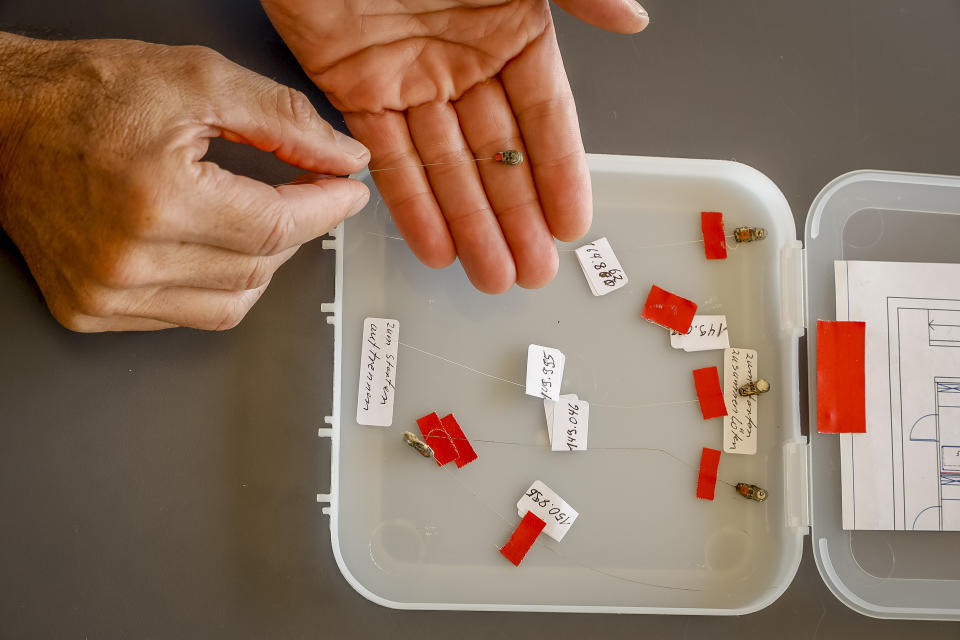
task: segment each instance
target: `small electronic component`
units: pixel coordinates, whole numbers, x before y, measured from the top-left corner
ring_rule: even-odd
[[[753,484],[741,483],[737,483],[736,488],[737,492],[746,498],[759,502],[765,501],[768,495],[766,490]]]
[[[402,437],[405,443],[424,457],[429,458],[433,458],[433,451],[431,447],[421,440],[414,434],[408,431],[402,432]]]
[[[746,397],[759,395],[768,392],[770,389],[770,383],[762,378],[755,381],[744,384],[738,390],[740,396]]]
[[[523,153],[517,150],[504,150],[506,151],[497,152],[494,156],[494,160],[503,164],[513,166],[520,165],[523,161]]]
[[[747,227],[738,227],[734,229],[734,237],[736,242],[740,243],[757,241],[765,239],[767,235],[767,231],[763,228]]]

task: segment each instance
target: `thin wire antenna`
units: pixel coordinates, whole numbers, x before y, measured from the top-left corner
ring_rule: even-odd
[[[373,173],[406,169],[446,165],[450,166],[474,163],[484,161],[497,160],[497,157],[487,157],[483,158],[478,158],[456,162],[439,162],[411,165],[373,169],[368,169],[368,173]],[[282,186],[301,184],[300,178],[294,180],[273,185],[274,188]],[[307,180],[306,184],[310,184]],[[342,177],[349,177],[347,176],[339,176]]]
[[[477,158],[470,160],[466,160],[458,162],[438,162],[404,166],[373,169],[369,169],[369,173],[399,170],[404,169],[418,168],[445,165],[457,165],[473,163],[482,161],[495,160],[495,157],[486,157],[484,158]]]

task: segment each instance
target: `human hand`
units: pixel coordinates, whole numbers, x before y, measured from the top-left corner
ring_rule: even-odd
[[[575,107],[558,48],[547,0],[261,0],[268,15],[309,76],[342,112],[352,133],[372,150],[372,169],[406,167],[375,174],[375,180],[397,226],[418,258],[431,267],[445,267],[458,256],[471,282],[483,292],[502,292],[515,283],[525,287],[541,287],[553,279],[559,264],[553,237],[570,242],[586,233],[592,218],[591,188]],[[557,0],[558,5],[585,21],[610,30],[634,34],[648,24],[646,13],[632,0]],[[470,162],[507,149],[521,149],[527,161],[516,167],[490,162]],[[422,169],[416,165],[444,163]]]
[[[181,325],[205,329],[227,329],[237,324],[265,290],[275,270],[305,242],[322,234],[366,205],[370,193],[361,182],[336,177],[365,167],[370,155],[361,144],[333,130],[316,113],[306,96],[243,68],[203,47],[170,47],[131,41],[44,42],[0,34],[0,223],[19,247],[55,318],[74,331],[149,330]],[[275,188],[201,161],[213,136],[263,149],[310,173],[296,183]]]

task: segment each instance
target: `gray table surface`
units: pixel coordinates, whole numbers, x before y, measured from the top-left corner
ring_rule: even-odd
[[[390,611],[368,602],[352,590],[337,571],[330,549],[328,521],[315,503],[315,493],[329,490],[329,444],[315,435],[330,408],[333,334],[320,315],[320,304],[333,298],[333,262],[315,242],[278,273],[269,292],[239,328],[221,335],[182,330],[142,335],[74,335],[54,324],[12,243],[0,238],[0,638],[295,638],[688,637],[735,638],[960,637],[960,624],[872,620],[850,611],[827,591],[807,550],[797,576],[785,595],[762,612],[737,618]],[[605,34],[557,12],[559,39],[578,104],[586,147],[590,152],[734,159],[759,168],[781,186],[794,212],[799,234],[812,197],[836,175],[862,168],[960,174],[960,4],[955,1],[672,2],[647,0],[653,20],[648,32],[632,38]],[[89,0],[34,0],[0,5],[0,25],[57,36],[126,37],[175,44],[207,44],[242,64],[307,91],[324,114],[342,128],[342,119],[309,84],[254,0]],[[292,173],[271,159],[222,143],[213,156],[237,171],[279,182]]]

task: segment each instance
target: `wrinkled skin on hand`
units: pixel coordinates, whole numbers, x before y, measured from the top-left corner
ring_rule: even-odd
[[[223,330],[237,324],[262,294],[276,269],[304,244],[364,207],[369,195],[363,183],[333,176],[359,171],[370,157],[363,145],[335,131],[318,116],[306,96],[232,63],[207,48],[171,47],[128,41],[42,42],[0,33],[0,223],[20,249],[55,318],[73,331],[144,330],[181,326]],[[203,161],[211,137],[218,137],[258,147],[308,172],[298,183],[274,188]]]
[[[554,238],[571,242],[586,233],[592,218],[590,182],[573,99],[558,48],[547,0],[262,0],[265,10],[310,77],[342,112],[352,133],[372,151],[371,168],[404,168],[375,174],[375,180],[397,226],[418,258],[430,267],[444,267],[458,257],[474,286],[487,293],[501,292],[512,286],[541,287],[553,279],[559,264]],[[589,23],[626,34],[641,31],[649,21],[644,10],[631,0],[563,0],[559,6]],[[469,162],[508,149],[521,150],[528,160],[516,168],[489,161]],[[422,168],[417,164],[449,163]]]

